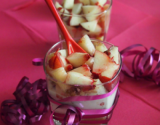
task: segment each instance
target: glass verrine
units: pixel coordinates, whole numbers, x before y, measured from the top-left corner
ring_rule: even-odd
[[[119,81],[120,74],[122,62],[121,61],[121,57],[119,53],[119,68],[115,75],[111,80],[107,82],[94,85],[70,85],[64,84],[64,82],[59,81],[52,77],[51,72],[49,72],[48,62],[51,55],[59,49],[68,49],[64,47],[65,41],[66,40],[61,40],[63,41],[58,42],[52,46],[46,54],[44,62],[44,70],[46,74],[46,76],[48,92],[51,98],[52,98],[58,102],[61,102],[58,100],[64,99],[69,97],[80,96],[86,96],[91,96],[103,94],[107,94],[108,93],[114,89],[113,93],[110,95],[104,98],[95,100],[79,101],[62,102],[62,104],[67,104],[73,106],[78,107],[83,110],[84,109],[107,109],[111,108],[114,102],[118,87],[115,87],[118,85]],[[114,45],[107,42],[103,42],[99,40],[93,39],[90,40],[96,45],[95,43],[102,43],[108,48],[109,48]],[[91,119],[88,120],[94,121],[102,119],[102,120],[110,116],[105,116],[107,117],[103,117]],[[51,110],[55,109],[55,105],[51,102],[50,101],[51,106]],[[57,76],[63,77],[63,72],[58,73],[57,71]],[[87,120],[86,118],[84,119],[81,120],[83,121]],[[59,113],[64,113],[63,111]],[[95,79],[94,79],[95,81],[97,80]]]
[[[65,0],[53,0],[54,3],[61,18],[67,29],[73,38],[81,38],[84,34],[88,34],[90,38],[95,38],[101,40],[101,41],[106,40],[106,38],[108,31],[110,21],[110,17],[112,5],[112,0],[103,0],[106,2],[101,5],[101,6],[96,3],[86,2],[91,0],[75,0],[74,3],[76,4],[80,2],[83,3],[81,9],[80,13],[76,14],[78,12],[73,12],[73,9],[72,9],[74,6],[70,9],[67,9],[63,7],[63,1]],[[61,32],[61,31],[57,25],[60,40],[64,39],[63,35]],[[87,5],[87,11],[89,12],[85,12],[85,10],[85,9]],[[78,11],[79,6],[76,6],[77,8]],[[95,7],[92,7],[90,7],[90,5],[93,6]],[[90,9],[89,11],[88,8]],[[58,2],[58,6],[57,4]],[[60,3],[60,7],[59,5]],[[97,6],[96,8],[95,6]]]

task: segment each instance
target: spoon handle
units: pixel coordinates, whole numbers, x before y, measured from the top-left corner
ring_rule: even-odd
[[[68,52],[69,55],[75,52],[79,52],[86,53],[74,40],[69,33],[59,15],[52,1],[53,0],[46,0],[46,2],[50,9],[52,13],[55,18],[56,21],[64,36],[64,38],[67,44]]]
[[[51,10],[51,11],[54,16],[57,23],[63,34],[66,41],[73,39],[72,38],[65,26],[63,22],[56,9],[54,5],[52,0],[46,0],[46,2]]]

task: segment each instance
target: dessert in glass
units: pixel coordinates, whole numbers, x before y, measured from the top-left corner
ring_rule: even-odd
[[[93,38],[101,40],[101,41],[106,40],[106,36],[108,31],[110,19],[110,15],[112,6],[112,0],[53,0],[55,6],[60,15],[62,20],[70,34],[71,34],[72,38],[80,38],[84,35],[86,34],[91,38]],[[59,36],[61,40],[63,39],[63,35],[60,30],[58,26],[57,29],[58,27]]]
[[[99,40],[95,39],[90,39],[88,35],[84,35],[81,39],[75,39],[75,41],[87,52],[85,53],[76,52],[68,55],[67,48],[63,45],[65,44],[65,40],[60,41],[55,44],[50,48],[45,57],[44,64],[44,68],[46,75],[47,85],[49,96],[56,101],[62,104],[65,104],[80,108],[81,110],[92,109],[107,109],[111,108],[114,102],[118,87],[120,73],[121,67],[121,57],[117,47],[107,42],[103,42]],[[88,100],[87,97],[97,96],[109,93],[112,92],[110,95],[100,99]],[[75,100],[69,101],[65,101],[61,102],[61,100],[68,98],[72,98],[73,97],[81,97],[86,98],[86,100],[74,101]],[[51,102],[51,111],[55,110],[55,105]],[[88,119],[84,117],[80,123],[85,124],[85,120]],[[91,118],[92,122],[95,120],[99,120],[100,118]],[[61,111],[59,113],[63,114],[65,112]],[[105,119],[103,117],[100,119]],[[54,119],[59,120],[58,118]],[[108,117],[110,116],[105,116]]]

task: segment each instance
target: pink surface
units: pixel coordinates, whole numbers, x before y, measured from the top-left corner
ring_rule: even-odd
[[[33,66],[31,62],[33,58],[38,57],[43,57],[50,46],[55,43],[58,39],[58,35],[55,22],[47,6],[43,0],[38,0],[29,6],[25,8],[15,11],[13,11],[13,8],[26,2],[29,2],[26,0],[15,0],[9,2],[5,0],[1,0],[0,9],[0,58],[1,58],[0,65],[0,96],[1,94],[0,102],[7,99],[12,99],[14,98],[12,94],[14,91],[21,77],[25,76],[29,77],[30,81],[33,82],[40,78],[46,78],[42,67],[37,67]],[[108,41],[119,46],[120,50],[128,46],[136,43],[140,43],[144,45],[148,48],[152,46],[158,49],[160,49],[160,4],[160,0],[140,0],[113,0],[113,6],[109,31],[107,38],[108,38]],[[121,93],[119,101],[114,111],[113,116],[108,125],[160,125],[160,87],[155,85],[154,83],[142,80],[141,81],[137,81],[133,79],[125,77],[124,82],[120,86],[120,91]],[[40,122],[34,123],[34,125],[49,125],[49,121],[48,117],[50,112],[47,112],[44,116]],[[0,125],[5,125],[1,120],[0,121]]]

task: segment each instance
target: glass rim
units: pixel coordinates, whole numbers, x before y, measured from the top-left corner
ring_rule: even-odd
[[[61,82],[53,78],[47,73],[45,65],[46,59],[47,56],[50,51],[56,46],[61,43],[65,42],[65,40],[60,40],[60,41],[56,43],[49,49],[45,55],[44,62],[43,63],[43,67],[46,77],[55,82],[62,83],[62,84],[65,82]],[[113,82],[118,76],[120,74],[122,66],[122,58],[120,54],[120,53],[119,51],[120,62],[119,66],[120,65],[118,70],[115,76],[109,81],[95,85],[97,86],[98,85],[102,85]],[[108,44],[112,46],[114,46],[114,45],[106,41],[105,42],[103,41],[98,40],[93,38],[91,38],[91,41],[95,41],[104,43]],[[93,86],[91,85],[69,85],[72,86]]]
[[[70,14],[62,12],[61,12],[57,9],[55,10],[57,10],[59,14],[64,14],[64,16],[78,16],[76,17],[83,16],[94,16],[92,15],[97,16],[98,16],[104,13],[107,13],[110,9],[112,6],[112,0],[108,0],[110,1],[109,6],[108,8],[103,11],[99,13],[93,14]],[[56,0],[54,0],[54,1],[55,1]]]

